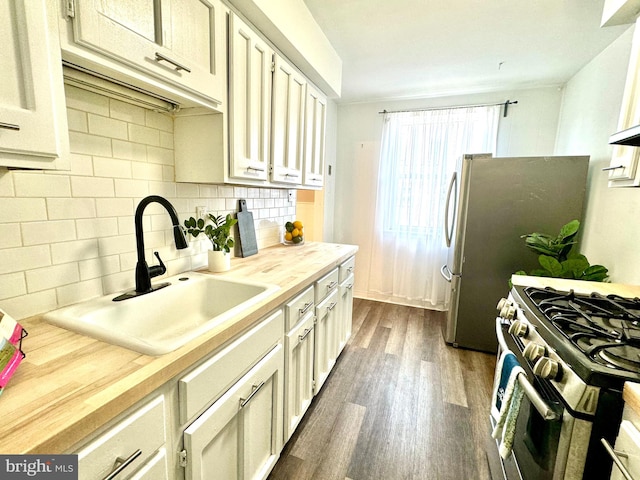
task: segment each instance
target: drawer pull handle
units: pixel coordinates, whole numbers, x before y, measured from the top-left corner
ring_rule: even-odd
[[[303,341],[309,334],[313,330],[313,326],[312,328],[306,329],[305,329],[303,334],[301,335],[299,335],[299,341]]]
[[[332,310],[336,307],[337,303],[338,302],[333,302],[326,308],[330,311]]]
[[[335,281],[333,282],[332,282],[327,285],[327,289],[330,290],[337,286],[338,284],[339,283]]]
[[[132,463],[136,459],[142,454],[142,450],[138,449],[131,455],[128,458],[124,459],[118,456],[114,465],[114,469],[106,476],[102,480],[112,480],[116,477]]]
[[[264,385],[265,384],[264,380],[257,385],[252,385],[252,390],[248,397],[246,399],[240,398],[240,408],[244,408]]]
[[[0,128],[5,129],[18,131],[20,130],[20,126],[16,124],[13,124],[0,122]]]
[[[625,458],[628,456],[624,453],[615,451],[609,443],[605,438],[601,438],[601,442],[617,467],[626,480],[634,480],[634,477],[630,473],[623,463],[621,462],[620,458]]]
[[[179,71],[183,70],[188,73],[191,73],[191,69],[162,54],[156,51],[155,55],[155,59],[157,62],[164,61],[174,66],[176,71]]]
[[[602,171],[608,171],[620,169],[624,169],[625,167],[624,165],[621,165],[617,166],[612,166],[604,168],[602,168]]]
[[[353,288],[353,284],[350,284],[346,286],[347,289],[351,289]]]
[[[248,166],[247,168],[247,172],[252,171],[260,172],[264,172],[266,171],[265,168],[254,167],[252,166]]]
[[[304,308],[299,309],[299,316],[301,316],[303,315],[314,305],[313,302],[309,302],[311,303],[305,303],[303,307]]]

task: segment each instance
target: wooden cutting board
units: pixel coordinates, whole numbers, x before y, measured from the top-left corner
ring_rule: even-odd
[[[239,199],[239,210],[237,214],[240,251],[241,257],[247,257],[256,254],[258,251],[255,230],[255,226],[252,213],[248,211],[245,199]]]

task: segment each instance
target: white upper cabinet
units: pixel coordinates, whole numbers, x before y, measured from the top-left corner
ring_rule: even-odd
[[[229,177],[243,181],[263,183],[268,180],[268,174],[270,147],[271,115],[272,66],[274,51],[255,32],[235,15],[231,12],[229,20],[229,162]]]
[[[640,18],[636,23],[628,69],[617,131],[621,131],[640,124],[640,105],[638,101],[640,97]],[[609,174],[609,187],[640,186],[640,172],[638,168],[640,157],[640,148],[632,146],[614,145],[611,162],[608,168]]]
[[[315,187],[319,188],[323,187],[324,171],[325,145],[326,112],[327,104],[326,97],[308,83],[307,86],[306,102],[305,111],[305,135],[303,185],[309,187]]]
[[[307,83],[305,79],[297,70],[276,54],[273,79],[272,119],[271,182],[298,185],[302,183],[302,178],[304,151],[304,128],[306,89]]]
[[[126,82],[132,82],[137,85],[141,73],[150,77],[162,88],[162,82],[167,82],[186,92],[203,105],[219,108],[226,98],[226,11],[220,0],[130,0],[119,2],[107,2],[99,0],[68,0],[67,16],[72,25],[65,40],[63,36],[63,57],[73,63],[79,61],[84,66],[84,59],[93,62],[88,68],[96,68],[101,74],[104,67],[112,67],[106,74]],[[91,55],[92,51],[115,62],[111,64]],[[151,86],[150,91],[157,90]]]
[[[0,68],[2,72],[2,87],[0,91],[0,166],[45,169],[68,169],[68,137],[58,38],[55,32],[50,33],[48,25],[56,27],[55,20],[48,22],[47,16],[53,9],[47,9],[44,0],[0,2],[0,40],[2,47],[0,58]]]
[[[632,24],[640,14],[640,0],[605,0],[602,13],[601,27],[627,24]]]

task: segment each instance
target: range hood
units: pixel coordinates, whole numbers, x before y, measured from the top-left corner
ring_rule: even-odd
[[[640,147],[640,125],[637,125],[628,129],[612,134],[609,139],[609,144],[622,145],[635,146]]]

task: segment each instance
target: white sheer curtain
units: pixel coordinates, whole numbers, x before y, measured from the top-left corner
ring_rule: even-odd
[[[369,288],[374,297],[395,302],[440,309],[447,308],[449,284],[440,276],[440,268],[446,261],[447,251],[444,238],[444,206],[448,182],[461,156],[466,153],[495,153],[500,106],[483,106],[481,107],[456,108],[385,114],[383,128]]]

